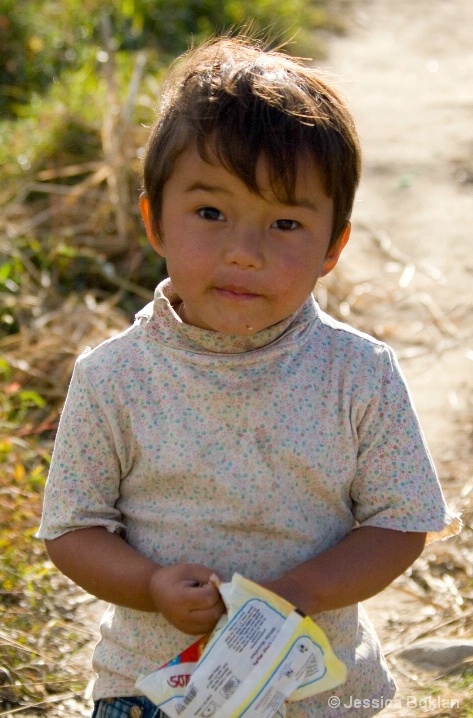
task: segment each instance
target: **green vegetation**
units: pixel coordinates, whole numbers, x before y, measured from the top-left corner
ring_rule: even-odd
[[[7,112],[15,118],[32,103],[36,102],[55,84],[63,84],[64,79],[77,77],[84,72],[93,74],[97,64],[103,62],[110,46],[106,47],[107,42],[111,43],[113,50],[128,58],[138,51],[147,50],[153,55],[152,63],[163,65],[187,48],[191,40],[199,41],[212,34],[251,25],[256,31],[266,30],[276,38],[288,39],[296,35],[296,46],[310,46],[313,53],[313,39],[310,33],[316,28],[336,25],[329,13],[326,0],[283,0],[279,3],[274,0],[224,0],[218,3],[213,0],[175,0],[172,4],[162,0],[115,0],[105,3],[93,0],[3,0],[0,16],[0,44],[6,60],[0,67],[1,106],[0,113],[3,118]]]

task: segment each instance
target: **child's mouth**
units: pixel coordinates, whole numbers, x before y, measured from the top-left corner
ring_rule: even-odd
[[[222,296],[232,299],[239,299],[241,300],[258,298],[256,297],[260,296],[256,293],[245,287],[234,285],[227,285],[229,286],[216,287],[217,292]]]

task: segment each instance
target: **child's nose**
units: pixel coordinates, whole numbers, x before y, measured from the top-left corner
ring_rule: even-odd
[[[237,265],[242,268],[260,268],[264,262],[263,253],[263,237],[259,231],[248,227],[241,227],[231,234],[225,250],[225,260],[227,263]]]

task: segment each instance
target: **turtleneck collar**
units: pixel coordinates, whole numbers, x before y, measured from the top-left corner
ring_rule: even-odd
[[[155,291],[154,301],[143,308],[136,316],[137,320],[147,320],[147,332],[159,342],[179,350],[209,354],[239,354],[253,351],[270,345],[290,335],[294,337],[304,332],[317,316],[317,305],[311,295],[301,308],[287,318],[276,324],[248,336],[230,335],[197,327],[184,323],[174,309],[181,301],[170,280],[166,279],[158,285]]]

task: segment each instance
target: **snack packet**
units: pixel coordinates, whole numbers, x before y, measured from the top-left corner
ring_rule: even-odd
[[[238,718],[244,714],[246,718],[284,718],[284,701],[296,701],[333,688],[344,682],[346,675],[345,665],[335,656],[323,631],[309,618],[284,599],[235,573],[231,582],[220,584],[219,589],[227,609],[212,633],[198,640],[176,658],[147,677],[141,677],[135,685],[170,718]]]

